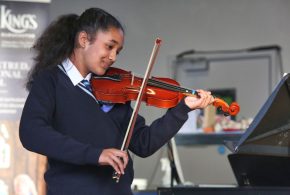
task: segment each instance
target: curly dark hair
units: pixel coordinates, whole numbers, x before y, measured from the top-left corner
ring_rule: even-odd
[[[120,22],[113,16],[104,10],[99,8],[90,8],[86,10],[79,16],[75,14],[69,14],[63,15],[58,18],[49,25],[38,39],[32,48],[35,53],[34,62],[34,66],[30,71],[27,79],[26,86],[27,90],[30,90],[35,76],[43,70],[47,68],[51,68],[56,66],[71,55],[75,47],[77,47],[76,42],[76,38],[79,32],[84,31],[88,34],[89,40],[91,43],[95,41],[96,32],[100,30],[107,31],[110,27],[114,27],[120,29],[124,32],[124,29]]]

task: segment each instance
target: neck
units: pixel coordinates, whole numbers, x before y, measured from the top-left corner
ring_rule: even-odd
[[[69,58],[74,65],[78,70],[83,77],[85,78],[89,73],[89,72],[84,63],[83,62],[82,57],[80,55],[79,56],[77,52],[74,52]]]

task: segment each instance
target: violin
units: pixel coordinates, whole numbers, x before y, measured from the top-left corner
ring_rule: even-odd
[[[99,76],[94,74],[91,80],[91,84],[94,96],[99,100],[107,102],[116,103],[125,103],[128,101],[136,100],[143,80],[143,78],[135,76],[132,72],[117,68],[111,66],[107,71],[105,75]],[[186,96],[198,96],[198,93],[194,90],[185,88],[180,86],[178,82],[174,80],[169,78],[156,77],[152,77],[148,79],[145,91],[141,99],[145,103],[150,106],[154,106],[160,108],[170,108],[175,106]],[[214,106],[222,113],[227,116],[229,115],[233,116],[237,115],[240,110],[238,103],[234,102],[229,105],[223,100],[214,96],[214,102],[211,104]]]

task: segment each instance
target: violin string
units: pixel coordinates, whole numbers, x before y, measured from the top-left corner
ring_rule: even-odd
[[[148,84],[149,84],[153,86],[159,87],[167,89],[174,91],[176,91],[186,93],[192,93],[192,90],[188,89],[178,86],[168,83],[164,81],[162,81],[155,79],[149,79]]]
[[[184,93],[192,93],[193,90],[178,86],[172,84],[165,81],[158,80],[158,79],[151,78],[148,80],[148,84],[152,86],[159,87],[161,88],[170,90]],[[124,79],[125,78],[130,78],[133,76],[130,74],[122,74],[122,78]],[[135,76],[139,74],[134,74],[134,76]]]
[[[178,86],[174,86],[167,83],[162,82],[155,79],[150,79],[148,83],[149,85],[162,88],[167,89],[174,91],[178,91],[178,92],[182,91]]]

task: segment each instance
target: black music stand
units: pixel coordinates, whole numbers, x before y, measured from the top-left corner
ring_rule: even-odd
[[[289,141],[290,135],[290,74],[288,74],[283,77],[260,110],[247,130],[234,148],[234,153],[229,155],[228,158],[238,183],[241,186],[290,186],[290,156],[289,151],[290,145]]]

